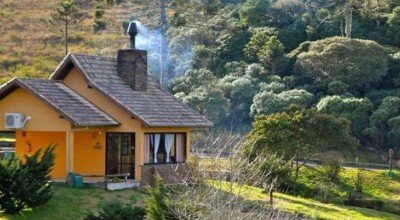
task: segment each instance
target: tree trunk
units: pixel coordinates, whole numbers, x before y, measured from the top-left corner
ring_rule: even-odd
[[[68,52],[68,18],[66,15],[65,22],[65,53],[67,56]]]
[[[344,7],[346,8],[344,8],[345,26],[345,33],[347,38],[351,38],[352,26],[352,15],[353,9],[350,3],[348,2],[347,2]]]
[[[165,79],[165,77],[168,81],[168,72],[167,74],[168,68],[168,63],[167,65],[168,59],[168,46],[166,40],[166,36],[165,36],[167,21],[165,0],[160,0],[160,83],[162,87]]]
[[[299,168],[300,170],[299,163],[299,157],[297,152],[296,155],[296,165],[295,178],[295,182],[296,182],[299,175]]]
[[[274,190],[272,188],[270,191],[270,201],[271,209],[273,209],[273,194]]]

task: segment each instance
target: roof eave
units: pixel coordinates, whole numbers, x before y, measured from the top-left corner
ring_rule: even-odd
[[[70,121],[73,125],[79,124],[79,123],[60,110],[56,107],[41,96],[39,95],[34,91],[23,83],[20,79],[16,79],[16,83],[19,87],[24,89],[37,98],[45,103],[52,109],[62,116],[63,117]]]
[[[75,127],[110,127],[118,126],[122,125],[119,123],[114,123],[112,124],[74,124]]]

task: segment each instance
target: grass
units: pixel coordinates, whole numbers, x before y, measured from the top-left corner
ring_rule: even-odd
[[[0,133],[0,142],[15,142],[15,136],[14,134]]]
[[[54,197],[45,205],[32,210],[33,209],[24,210],[20,215],[10,216],[0,212],[0,220],[10,220],[27,219],[31,220],[62,219],[83,219],[87,212],[91,211],[96,213],[100,205],[105,201],[115,198],[120,199],[126,203],[135,204],[140,206],[144,206],[144,202],[146,195],[146,193],[140,190],[127,190],[109,191],[102,189],[91,187],[86,187],[79,189],[70,187],[64,184],[54,184]]]
[[[331,204],[325,204],[315,200],[292,196],[279,193],[274,193],[275,201],[274,207],[279,209],[311,218],[322,219],[400,219],[399,215],[363,208],[353,207]],[[222,190],[229,193],[233,193],[241,197],[246,200],[256,201],[269,202],[269,196],[263,192],[263,189],[249,186],[241,186],[225,182],[220,183],[215,181],[210,181],[210,184],[221,189]]]
[[[378,199],[384,201],[383,210],[393,213],[400,214],[400,171],[394,171],[394,176],[388,176],[386,170],[363,169],[349,168],[345,168],[341,171],[338,183],[336,183],[334,188],[330,189],[332,196],[331,201],[337,203],[341,203],[346,197],[347,192],[355,190],[354,181],[358,172],[362,172],[364,179],[363,197],[369,199]],[[301,170],[300,176],[298,181],[303,185],[305,191],[316,191],[321,183],[325,185],[322,169],[319,167],[307,167]],[[317,196],[303,195],[305,197],[309,197],[311,198]]]
[[[278,198],[277,203],[277,208],[311,217],[315,217],[327,219],[400,219],[400,172],[395,170],[393,176],[387,175],[387,171],[383,170],[351,168],[343,168],[340,174],[339,180],[335,184],[327,183],[322,167],[302,167],[298,181],[300,196],[294,196],[279,193],[275,193],[275,197]],[[347,193],[355,190],[354,182],[358,172],[362,172],[364,179],[364,187],[362,195],[364,199],[382,200],[384,204],[381,211],[355,207],[343,206],[343,201],[346,199]],[[229,161],[222,159],[201,158],[199,165],[209,171],[214,171],[229,170]],[[242,195],[244,199],[268,201],[268,196],[262,193],[262,189],[249,187],[249,192]],[[319,201],[319,187],[323,187],[330,192],[328,201],[333,204],[326,204]]]
[[[57,66],[64,56],[63,37],[63,31],[59,28],[61,24],[51,25],[49,22],[50,13],[55,10],[56,4],[60,1],[48,0],[19,0],[17,1],[5,0],[0,2],[0,22],[2,25],[0,40],[0,84],[13,77],[19,77],[24,76],[44,78],[50,74]],[[124,1],[121,5],[107,6],[104,18],[107,24],[107,30],[95,34],[92,29],[94,9],[97,1],[79,1],[77,6],[87,15],[81,23],[76,25],[70,25],[70,41],[69,48],[71,52],[103,55],[112,56],[116,56],[116,50],[124,47],[128,42],[126,36],[122,36],[122,21],[128,21],[130,17],[134,16],[143,23],[152,27],[158,22],[156,19],[149,19],[149,14],[159,11],[158,3],[154,1],[147,2],[143,1],[135,3],[131,1]]]
[[[0,142],[15,142],[15,138],[12,138],[0,137]]]
[[[365,176],[364,193],[364,197],[367,198],[383,200],[385,203],[382,211],[341,205],[341,201],[346,197],[346,192],[353,189],[353,179],[361,169],[345,168],[341,173],[339,182],[331,189],[333,196],[330,204],[318,201],[318,195],[310,196],[296,196],[279,193],[274,193],[274,208],[310,218],[323,219],[400,219],[399,213],[400,207],[400,172],[395,171],[393,176],[387,176],[386,171],[376,170],[361,170]],[[88,211],[96,212],[100,205],[105,201],[114,198],[118,198],[127,203],[143,206],[147,195],[145,191],[137,190],[107,191],[102,189],[90,187],[85,187],[81,189],[72,188],[62,184],[54,184],[54,196],[45,206],[34,209],[25,210],[22,214],[14,216],[10,216],[0,213],[0,220],[17,219],[82,219]],[[245,200],[253,201],[269,206],[269,196],[263,192],[263,189],[246,185],[242,186],[232,183],[225,182],[209,181],[211,185],[224,191],[239,196]],[[305,188],[314,189],[322,183],[321,168],[307,167],[301,170],[301,174],[298,181],[303,184]],[[214,161],[210,160],[201,161],[201,165],[211,168],[215,168]],[[224,161],[224,168],[229,167],[227,161]]]

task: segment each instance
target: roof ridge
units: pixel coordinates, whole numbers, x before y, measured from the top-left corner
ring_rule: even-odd
[[[89,57],[102,58],[117,59],[117,57],[105,56],[97,55],[93,54],[89,54],[75,53],[71,53],[71,55],[76,56],[76,55],[81,56]]]

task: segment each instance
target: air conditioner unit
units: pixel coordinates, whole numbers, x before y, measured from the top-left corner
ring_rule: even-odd
[[[5,128],[10,129],[19,129],[23,128],[25,123],[26,117],[26,116],[20,113],[6,113],[5,116]]]

